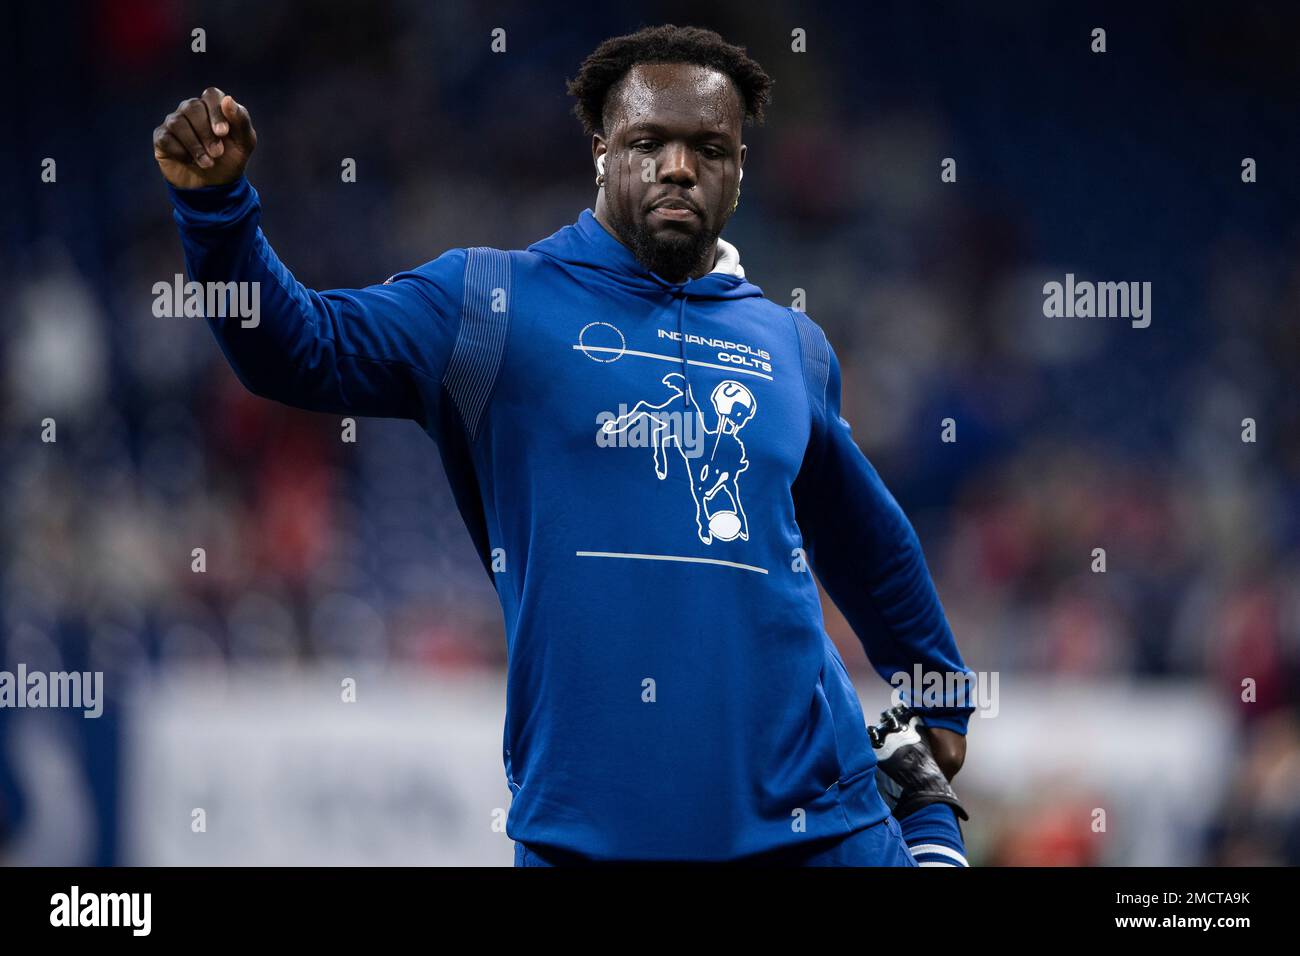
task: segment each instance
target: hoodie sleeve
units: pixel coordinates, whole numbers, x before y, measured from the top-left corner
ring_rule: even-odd
[[[442,379],[457,336],[466,252],[457,248],[416,269],[398,273],[384,283],[353,290],[316,291],[302,286],[277,256],[260,228],[260,202],[255,188],[243,177],[229,185],[189,190],[168,187],[190,279],[202,283],[249,283],[256,295],[254,315],[209,316],[207,320],[236,376],[253,394],[304,409],[341,414],[414,419],[428,430],[441,420]]]
[[[965,734],[972,708],[961,682],[949,683],[947,674],[972,674],[959,653],[913,527],[852,436],[849,423],[840,416],[841,388],[839,363],[822,330],[806,316],[796,313],[813,418],[812,434],[793,491],[796,514],[811,568],[861,641],[871,665],[887,681],[902,671],[912,683],[916,664],[924,674],[944,674],[943,701],[921,706],[925,684],[902,696],[924,715],[926,724]]]

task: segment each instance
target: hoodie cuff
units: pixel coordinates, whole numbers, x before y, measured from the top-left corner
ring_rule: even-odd
[[[166,184],[177,220],[185,224],[214,226],[230,224],[239,220],[258,203],[258,195],[244,175],[228,184],[190,189],[178,189],[170,184]]]

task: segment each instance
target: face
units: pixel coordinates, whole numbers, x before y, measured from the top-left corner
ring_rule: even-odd
[[[597,217],[608,225],[644,267],[671,282],[680,282],[711,270],[717,239],[731,214],[746,149],[741,143],[742,99],[729,77],[712,69],[690,64],[637,64],[612,92],[606,105],[606,135],[593,137],[593,159],[604,154],[606,182],[597,204]]]

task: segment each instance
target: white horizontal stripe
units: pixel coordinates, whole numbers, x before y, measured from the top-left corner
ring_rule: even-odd
[[[948,847],[942,845],[928,844],[920,844],[922,845],[911,846],[910,849],[914,856],[927,853],[947,857],[956,861],[962,866],[969,866],[965,857],[960,853]]]
[[[714,559],[684,556],[605,552],[585,551],[577,551],[576,556],[655,560],[710,564],[720,565],[757,572],[763,574],[769,573],[766,569],[750,565],[718,559]]]
[[[608,347],[586,346],[576,344],[571,347],[578,351],[616,353],[650,358],[678,363],[682,361],[680,357],[620,348]],[[772,376],[761,372],[733,365],[718,364],[693,360],[687,360],[687,364],[724,370],[753,375],[772,381]]]
[[[961,868],[958,864],[949,862],[932,861],[918,862],[918,867],[931,867],[954,868]]]

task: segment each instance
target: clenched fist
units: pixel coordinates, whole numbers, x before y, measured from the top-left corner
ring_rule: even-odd
[[[208,87],[199,98],[183,100],[153,133],[154,156],[165,179],[177,189],[190,189],[231,183],[240,177],[256,145],[256,136],[247,109],[217,88]]]

